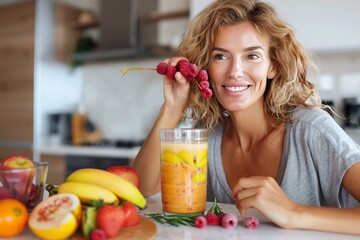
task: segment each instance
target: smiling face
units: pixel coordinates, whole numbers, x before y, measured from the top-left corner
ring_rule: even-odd
[[[273,78],[276,73],[270,61],[268,42],[256,30],[252,24],[248,22],[221,28],[217,34],[214,44],[214,48],[211,55],[211,59],[208,71],[210,76],[212,88],[216,97],[221,105],[229,111],[241,111],[255,104],[261,106],[263,102],[263,95],[266,88],[267,78]]]

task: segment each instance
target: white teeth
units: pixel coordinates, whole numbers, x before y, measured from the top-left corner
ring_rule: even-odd
[[[226,89],[233,92],[240,91],[242,91],[248,88],[248,86],[238,86],[236,87],[225,87],[225,89]]]

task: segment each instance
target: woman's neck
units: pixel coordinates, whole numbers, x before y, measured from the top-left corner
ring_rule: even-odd
[[[270,135],[274,133],[279,126],[284,126],[281,124],[277,120],[270,116],[261,108],[248,108],[248,109],[240,111],[230,113],[230,117],[229,122],[224,134],[226,136],[234,141],[244,150],[249,149],[256,145],[261,141],[265,139]]]

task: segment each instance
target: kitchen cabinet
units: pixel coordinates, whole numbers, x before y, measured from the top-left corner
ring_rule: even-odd
[[[78,20],[82,10],[59,3],[58,2],[55,6],[55,56],[57,60],[69,63],[71,62],[76,44],[79,38],[81,33],[76,26]]]
[[[34,98],[34,45],[35,13],[35,1],[26,1],[13,4],[0,6],[0,73],[0,151],[0,158],[3,159],[6,155],[21,154],[32,158],[34,110],[33,102]]]

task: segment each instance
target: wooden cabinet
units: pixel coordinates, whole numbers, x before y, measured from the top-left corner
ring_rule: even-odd
[[[25,151],[27,155],[31,153],[31,147],[33,140],[33,110],[34,67],[34,45],[35,5],[35,1],[27,1],[16,4],[6,5],[0,7],[0,100],[0,157],[11,154],[18,146],[21,152]]]
[[[81,13],[81,10],[59,3],[57,3],[55,7],[55,58],[59,61],[70,63],[73,55],[77,40],[80,38],[81,33],[76,26],[76,24]]]

